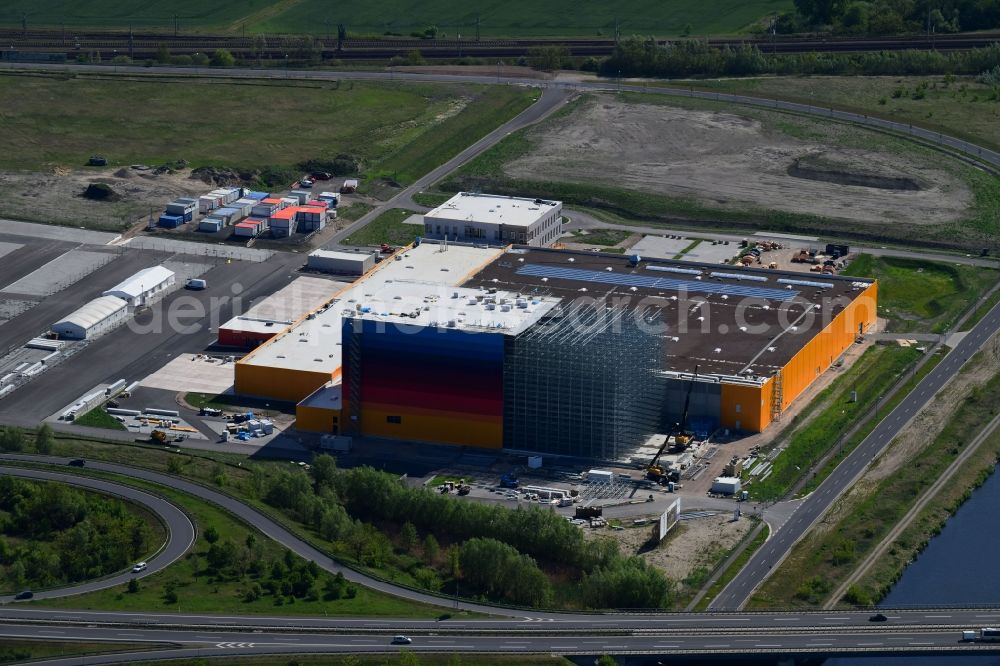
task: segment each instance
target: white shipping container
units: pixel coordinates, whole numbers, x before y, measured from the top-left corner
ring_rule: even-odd
[[[593,469],[588,471],[587,477],[590,483],[612,483],[614,475],[611,471]]]
[[[280,199],[282,203],[282,208],[286,208],[290,206],[295,206],[299,205],[298,199],[293,197],[284,197]]]
[[[312,196],[311,192],[303,190],[292,190],[289,194],[289,198],[293,198],[296,199],[299,205],[305,204]]]

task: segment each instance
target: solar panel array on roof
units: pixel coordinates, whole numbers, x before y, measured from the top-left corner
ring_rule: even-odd
[[[630,274],[621,274],[610,272],[602,272],[534,264],[528,264],[518,269],[517,274],[529,276],[553,278],[595,283],[669,290],[682,290],[693,293],[718,294],[760,298],[781,301],[788,301],[793,299],[800,293],[795,290],[785,290],[737,285],[653,277]]]
[[[740,281],[744,280],[761,282],[765,282],[769,279],[765,276],[740,273],[712,272],[709,276],[718,278],[733,279]]]
[[[836,286],[832,283],[793,279],[782,278],[777,280],[778,283],[789,285],[807,286],[821,288],[832,288]]]
[[[702,271],[697,269],[690,269],[671,266],[655,265],[646,265],[645,268],[652,271],[675,273],[693,275],[701,275]]]

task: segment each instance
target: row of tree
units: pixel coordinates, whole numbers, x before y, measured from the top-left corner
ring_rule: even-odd
[[[764,74],[801,75],[919,75],[942,74],[978,74],[1000,66],[1000,45],[966,51],[947,52],[912,50],[854,53],[809,53],[789,55],[768,55],[754,45],[717,48],[701,41],[687,41],[660,45],[652,38],[630,37],[621,40],[608,58],[590,65],[606,76],[642,76],[668,78],[730,76],[751,76]]]
[[[669,601],[673,586],[663,574],[639,558],[624,558],[612,539],[585,540],[581,531],[556,513],[535,507],[512,510],[500,506],[460,501],[423,489],[411,488],[390,475],[365,467],[339,471],[332,456],[316,456],[308,476],[299,470],[281,470],[258,481],[264,501],[310,527],[358,563],[378,570],[397,569],[421,586],[436,591],[446,587],[459,593],[528,606],[550,606],[555,595],[547,572],[569,572],[574,581],[571,595],[577,604],[595,608],[660,608]]]
[[[122,501],[52,483],[29,481],[6,476],[0,478],[0,534],[0,567],[5,588],[10,589],[26,585],[51,586],[98,577],[125,568],[148,553],[152,545],[153,533],[146,521]]]
[[[951,33],[961,31],[988,30],[1000,27],[1000,0],[794,0],[795,11],[779,15],[774,27],[777,32],[787,33],[831,29],[836,32],[851,34],[875,34],[880,35],[928,32]]]

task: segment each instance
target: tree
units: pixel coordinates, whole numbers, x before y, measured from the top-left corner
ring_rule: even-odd
[[[595,662],[595,666],[618,666],[618,662],[611,656],[606,654],[602,654]]]
[[[51,454],[54,443],[54,436],[52,428],[47,423],[43,423],[36,431],[35,438],[35,449],[37,453],[44,455]]]
[[[5,426],[0,431],[0,449],[10,452],[23,450],[24,442],[24,438],[22,430],[15,426]]]
[[[220,539],[220,535],[216,527],[214,525],[208,527],[205,531],[204,536],[205,540],[210,544],[214,544]]]
[[[227,49],[217,49],[214,53],[211,59],[211,65],[221,67],[231,67],[235,65],[235,58]]]
[[[191,63],[196,66],[204,66],[209,64],[209,58],[205,53],[196,52],[191,57]]]
[[[425,561],[429,564],[433,564],[438,557],[440,552],[440,547],[438,541],[433,534],[428,534],[425,538],[423,544],[423,549]]]
[[[407,55],[407,64],[411,66],[418,66],[425,65],[426,61],[420,51],[415,49],[408,52]]]
[[[164,44],[160,44],[157,50],[157,53],[155,59],[158,63],[163,64],[169,64],[171,57],[170,53],[168,49]]]
[[[561,68],[564,62],[568,60],[570,54],[567,48],[562,45],[543,46],[531,47],[528,52],[528,62],[533,69],[545,71],[553,71]]]
[[[333,488],[334,479],[337,472],[336,458],[328,454],[321,454],[314,457],[309,472],[313,480],[313,485],[317,492],[325,487]]]
[[[140,584],[137,578],[130,579],[127,587],[127,591],[133,594],[138,593],[140,589]]]
[[[415,526],[409,522],[405,522],[400,531],[400,540],[403,550],[409,552],[413,550],[418,542],[418,535]]]

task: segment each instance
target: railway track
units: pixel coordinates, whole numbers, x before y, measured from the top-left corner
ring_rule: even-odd
[[[243,36],[109,32],[88,32],[0,29],[0,51],[64,53],[71,59],[79,53],[100,51],[104,54],[119,53],[141,59],[153,57],[163,46],[175,55],[213,52],[221,47],[240,57],[259,56],[271,59],[293,57],[300,47],[285,36],[265,36],[262,44],[255,44],[255,38]],[[488,39],[484,40],[358,39],[341,40],[317,37],[315,45],[324,58],[375,60],[401,56],[418,49],[424,57],[436,58],[477,57],[509,58],[527,55],[533,47],[554,45],[564,46],[573,56],[603,56],[613,52],[615,41],[610,39]],[[823,39],[800,37],[729,39],[708,39],[708,44],[717,47],[735,47],[745,44],[755,45],[765,53],[788,54],[810,52],[853,52],[912,49],[963,50],[986,47],[1000,42],[1000,32],[970,34],[876,38],[835,38]]]

